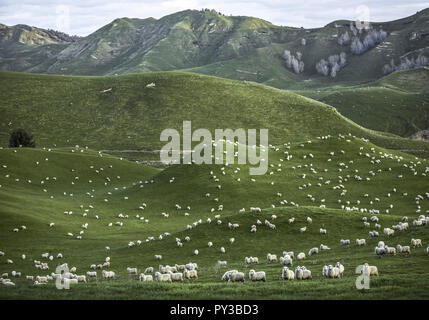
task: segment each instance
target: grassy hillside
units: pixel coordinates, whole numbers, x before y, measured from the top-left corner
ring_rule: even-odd
[[[385,77],[379,81],[368,83],[364,85],[350,86],[338,85],[315,90],[297,90],[296,92],[333,106],[343,115],[357,123],[365,127],[375,130],[393,133],[400,136],[408,137],[417,132],[429,128],[429,93],[427,84],[429,81],[429,70],[426,68],[417,68],[419,69],[397,72]]]
[[[340,135],[324,139],[314,139],[308,142],[270,148],[269,171],[265,176],[249,176],[247,165],[218,166],[214,165],[173,166],[162,171],[81,148],[47,149],[0,149],[0,248],[5,254],[0,260],[0,272],[22,271],[23,277],[14,279],[15,288],[0,286],[0,298],[92,299],[96,298],[139,299],[268,299],[428,299],[429,286],[428,257],[425,250],[429,240],[428,226],[414,227],[411,221],[429,210],[426,193],[428,182],[426,161],[406,154],[381,149],[372,144],[353,137]],[[57,290],[53,281],[44,287],[33,286],[24,276],[51,273],[58,264],[66,262],[71,266],[76,266],[78,275],[86,273],[90,265],[102,263],[107,255],[111,257],[111,267],[117,274],[117,280],[103,281],[99,270],[97,280],[75,286],[70,290]],[[126,267],[136,267],[142,272],[148,265],[157,268],[159,264],[183,264],[191,261],[198,263],[198,279],[180,284],[141,283],[126,274]],[[304,265],[313,272],[313,281],[280,281],[281,267],[278,263],[267,264],[265,257],[268,252],[280,255],[283,250],[308,253],[309,248],[318,247],[322,243],[332,248],[293,264]],[[251,267],[267,272],[267,283],[224,283],[219,279],[225,270],[236,269],[247,273],[250,267],[244,265],[244,256],[259,256],[259,264]],[[370,238],[367,232],[376,228],[372,221],[369,228],[363,226],[362,216],[371,217],[368,212],[342,210],[341,206],[366,210],[377,209],[382,229],[398,223],[404,215],[409,217],[409,231],[397,231],[390,239],[381,232],[379,238]],[[409,245],[411,238],[422,238],[424,247],[412,248],[409,256],[400,254],[378,258],[372,250],[381,239],[390,246]],[[371,278],[370,291],[355,290],[355,267],[366,262],[378,267],[381,276]],[[343,279],[324,279],[321,274],[322,266],[339,261],[346,267]],[[55,255],[60,251],[65,258],[49,262],[48,272],[34,269],[33,259],[41,260],[43,251]],[[256,233],[251,233],[249,228],[259,220],[267,219],[276,225],[275,231],[258,224]],[[366,238],[367,246],[357,247],[354,242],[356,238]],[[89,223],[80,241],[75,238],[84,223]],[[249,206],[263,207],[262,213],[249,213]],[[143,241],[139,247],[127,248],[128,241]],[[351,239],[351,246],[340,246],[340,239]],[[217,260],[227,260],[228,267],[216,267]],[[228,222],[240,224],[238,230],[229,230]],[[109,222],[123,221],[123,226],[108,227]],[[187,231],[187,227],[200,219],[202,223]],[[15,233],[11,230],[24,225],[28,228]],[[175,237],[183,242],[183,248],[176,247]],[[145,242],[150,237],[157,238],[164,234],[164,239]],[[319,235],[319,228],[327,228],[327,235]],[[119,213],[130,215],[128,219],[118,218]],[[155,253],[163,256],[161,262],[154,259]],[[220,214],[221,225],[216,223],[215,214]],[[305,234],[298,231],[302,226],[308,226]],[[305,222],[308,216],[313,217],[312,225]],[[414,202],[417,195],[424,196],[418,203]],[[293,224],[287,223],[290,217],[296,217]],[[207,246],[208,240],[214,242],[212,249]],[[175,210],[175,204],[180,204],[183,210]],[[136,215],[143,216],[148,222],[137,219]],[[6,259],[12,259],[15,263],[6,265]],[[161,212],[169,213],[169,218],[162,217]],[[221,180],[216,183],[210,172]],[[148,206],[143,210],[139,209],[143,202]],[[107,254],[104,246],[110,246],[111,251]],[[220,246],[225,247],[226,253],[220,253]],[[73,215],[65,215],[63,211],[72,211]],[[73,238],[67,236],[68,231],[74,233]],[[231,237],[235,238],[234,244],[228,243]],[[216,210],[221,203],[224,211]],[[292,156],[288,162],[285,152]],[[244,207],[247,213],[237,212]],[[26,261],[19,258],[26,253]],[[197,248],[200,255],[192,254]],[[209,216],[213,223],[205,222]]]
[[[426,144],[364,129],[340,115],[334,108],[299,95],[252,83],[227,80],[188,73],[149,73],[138,75],[103,77],[74,77],[12,73],[2,72],[0,76],[0,111],[3,116],[0,125],[0,141],[3,146],[7,146],[10,130],[21,127],[33,133],[39,146],[73,146],[77,144],[97,149],[112,149],[117,150],[136,149],[157,150],[164,144],[159,141],[160,133],[167,128],[173,128],[181,131],[183,120],[191,120],[193,128],[206,128],[212,131],[217,128],[269,128],[269,142],[274,143],[282,143],[286,141],[302,141],[311,137],[330,134],[348,133],[367,138],[379,145],[387,148],[413,150],[424,155],[429,148]],[[153,82],[157,85],[153,89],[145,86]]]

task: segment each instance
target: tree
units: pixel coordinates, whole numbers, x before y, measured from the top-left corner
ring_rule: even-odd
[[[16,147],[35,147],[35,143],[33,139],[33,136],[28,134],[24,129],[16,129],[11,133],[9,143],[9,147],[13,148]]]

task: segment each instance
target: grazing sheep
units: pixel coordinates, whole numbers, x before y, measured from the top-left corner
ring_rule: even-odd
[[[213,245],[213,243],[212,242],[208,242],[208,247],[212,247]]]
[[[102,273],[103,279],[114,279],[115,277],[115,272],[111,271],[109,271],[103,270]]]
[[[261,281],[265,282],[266,280],[266,273],[263,271],[259,271],[257,272],[253,269],[249,271],[249,280],[254,281]]]
[[[86,273],[88,277],[96,278],[97,276],[97,272],[95,271],[91,271],[93,272],[89,271]]]
[[[374,251],[376,255],[380,256],[386,254],[386,251],[385,247],[375,247]]]
[[[409,254],[411,253],[410,246],[401,246],[399,243],[396,248],[397,248],[397,252],[400,253],[405,253]]]
[[[327,232],[327,230],[325,229],[320,228],[320,234],[326,234]]]
[[[229,281],[230,275],[233,273],[238,272],[238,270],[228,270],[230,271],[226,271],[223,275],[221,279],[223,281]]]
[[[271,263],[272,262],[277,262],[277,255],[268,253],[267,256],[267,261]]]
[[[181,273],[174,273],[170,271],[169,273],[171,277],[172,282],[183,282],[183,274]]]
[[[287,268],[289,267],[283,267],[282,272],[282,279],[287,280],[293,280],[295,279],[295,275],[293,271],[289,269]]]
[[[284,255],[286,256],[280,257],[279,261],[281,265],[288,265],[292,266],[293,264],[293,259],[288,255]]]
[[[389,237],[393,235],[394,234],[394,230],[389,228],[384,228],[383,232]]]
[[[244,282],[245,280],[245,276],[243,272],[237,272],[230,273],[228,281],[231,282]]]
[[[319,249],[316,247],[312,248],[311,248],[308,253],[309,256],[312,256],[313,254],[317,254],[319,253]]]
[[[227,265],[227,261],[222,261],[218,260],[217,265],[220,266],[226,266]]]
[[[307,227],[303,227],[299,229],[300,233],[304,233],[307,229]]]
[[[350,245],[350,240],[348,239],[345,240],[341,239],[340,242],[342,245]]]
[[[145,273],[153,273],[154,272],[154,268],[152,267],[147,267],[144,272]]]
[[[307,217],[307,223],[311,224],[312,223],[312,219],[309,217]]]
[[[369,266],[368,263],[365,263],[363,266],[363,274],[372,275],[380,276],[379,275],[378,268],[375,266]]]
[[[127,270],[128,274],[135,275],[137,275],[138,271],[137,272],[137,268],[133,268],[127,267]]]
[[[294,223],[295,219],[293,216],[292,218],[288,219],[288,223],[290,224]]]
[[[198,255],[199,253],[200,252],[196,249],[195,251],[194,249],[194,255]]]
[[[331,250],[329,247],[323,244],[320,245],[320,250]]]
[[[311,271],[306,269],[304,266],[298,266],[295,270],[295,278],[298,280],[312,279]]]
[[[139,281],[148,282],[153,281],[153,279],[152,275],[146,275],[142,273],[139,276]]]
[[[345,268],[344,267],[340,262],[337,262],[335,266],[339,269],[340,278],[341,277],[342,277],[344,273]]]
[[[191,262],[187,264],[186,263],[185,268],[188,270],[194,270],[198,269],[198,267],[196,263],[191,263]]]
[[[305,253],[301,252],[297,255],[297,260],[302,260],[306,258]]]
[[[422,242],[421,239],[416,239],[412,238],[411,241],[411,245],[415,248],[416,246],[420,246],[420,247],[422,246]]]
[[[366,240],[364,239],[356,239],[356,244],[357,246],[361,246],[366,245]]]
[[[160,273],[161,272],[156,272],[155,275],[155,280],[159,282],[172,282],[171,276],[172,275],[168,273],[164,274]]]
[[[184,278],[188,279],[188,280],[193,278],[197,279],[198,277],[197,270],[194,269],[192,270],[185,269],[183,273]]]

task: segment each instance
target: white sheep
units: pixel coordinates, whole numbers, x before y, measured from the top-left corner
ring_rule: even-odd
[[[142,273],[139,276],[139,281],[148,282],[153,281],[153,279],[152,275],[146,275]]]
[[[319,253],[319,249],[316,247],[312,248],[311,248],[308,253],[309,256],[312,256],[313,254],[317,254]]]
[[[172,275],[168,273],[164,274],[160,273],[161,272],[156,272],[155,275],[155,280],[159,282],[172,282],[171,276]]]
[[[191,270],[185,269],[183,272],[183,274],[184,278],[188,279],[188,280],[193,278],[197,279],[198,277],[197,270],[193,269]]]
[[[92,278],[96,278],[97,276],[97,272],[95,271],[89,271],[86,273],[88,277]]]
[[[282,257],[280,257],[279,261],[281,265],[288,265],[292,266],[293,264],[293,260],[290,255],[286,255]]]
[[[287,268],[289,267],[283,267],[282,272],[282,279],[287,280],[293,280],[295,279],[295,275],[293,271],[289,269]]]
[[[343,240],[345,239],[341,239],[340,242],[342,245],[350,245],[350,240],[349,239]]]
[[[356,244],[357,246],[361,246],[366,245],[366,240],[364,239],[356,239]]]
[[[297,260],[301,260],[305,259],[306,256],[305,253],[301,252],[297,255]]]
[[[154,269],[153,267],[147,267],[144,272],[145,274],[148,273],[153,273]]]
[[[174,273],[170,271],[169,273],[171,277],[172,282],[183,282],[183,274],[181,273]]]
[[[412,238],[411,241],[411,245],[415,248],[416,246],[420,246],[420,247],[422,246],[422,242],[421,239],[416,239]]]
[[[277,262],[277,255],[268,253],[267,256],[267,261],[270,262],[275,262],[273,261]]]
[[[368,263],[365,263],[363,266],[363,274],[370,275],[375,275],[379,276],[378,268],[375,266],[369,266]]]
[[[397,248],[397,252],[400,253],[405,253],[410,254],[411,252],[410,246],[401,246],[399,243],[396,248]]]
[[[261,281],[265,282],[266,280],[266,273],[264,271],[260,271],[256,272],[255,270],[251,269],[249,272],[249,279],[252,281]]]
[[[245,280],[245,276],[243,272],[234,272],[230,274],[228,281],[233,282],[244,282]]]
[[[138,271],[137,272],[137,268],[135,268],[127,267],[127,270],[128,274],[135,275],[137,275]]]
[[[102,273],[103,278],[106,279],[114,279],[115,277],[115,272],[113,271],[109,271],[103,270]]]

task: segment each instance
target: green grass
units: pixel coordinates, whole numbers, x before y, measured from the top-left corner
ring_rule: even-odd
[[[429,146],[422,142],[406,140],[396,136],[366,129],[345,118],[330,106],[292,93],[249,82],[242,82],[188,73],[172,72],[148,73],[136,75],[101,77],[77,77],[0,72],[0,112],[2,116],[0,124],[0,145],[6,146],[12,129],[21,127],[34,134],[38,146],[47,146],[68,147],[78,145],[98,149],[120,150],[135,149],[156,150],[161,147],[160,134],[165,128],[173,128],[182,131],[182,120],[191,120],[193,129],[206,128],[212,131],[217,128],[269,128],[269,142],[275,144],[291,141],[302,141],[312,137],[330,134],[349,133],[368,138],[377,145],[387,148],[413,150],[420,155],[426,156]],[[157,83],[155,88],[145,88],[151,82]],[[112,88],[108,93],[101,91]]]
[[[311,299],[428,299],[429,277],[427,266],[429,257],[425,251],[429,239],[428,226],[412,227],[412,220],[429,210],[426,197],[428,177],[423,175],[427,165],[426,161],[400,152],[386,150],[351,136],[336,136],[325,140],[313,139],[311,143],[292,143],[290,150],[279,144],[279,151],[270,149],[268,174],[250,177],[247,165],[224,165],[226,175],[221,175],[221,165],[174,165],[162,171],[83,148],[43,149],[0,149],[0,250],[7,254],[0,258],[0,272],[22,271],[24,275],[45,274],[33,267],[33,259],[40,259],[41,252],[64,253],[64,259],[50,262],[50,274],[61,261],[77,267],[79,275],[85,273],[91,264],[102,263],[107,255],[111,257],[111,268],[119,277],[113,281],[99,280],[60,291],[52,283],[42,288],[33,286],[23,278],[13,279],[17,285],[14,289],[0,286],[0,297],[4,299]],[[199,266],[199,279],[181,284],[140,283],[127,276],[126,267],[138,267],[140,271],[148,266],[159,266],[153,254],[163,254],[162,264],[197,262]],[[265,257],[268,252],[279,254],[284,250],[305,251],[322,243],[332,248],[293,265],[304,265],[313,272],[313,281],[280,281],[281,267],[278,263],[267,264]],[[403,216],[409,216],[409,231],[397,232],[389,240],[382,232],[379,238],[370,238],[367,232],[375,228],[365,228],[361,219],[370,213],[347,212],[341,209],[338,199],[345,205],[378,209],[382,228],[398,223]],[[253,268],[267,272],[267,283],[224,283],[219,279],[225,270],[235,268],[247,273],[250,268],[244,265],[244,256],[259,256],[260,263]],[[377,257],[372,250],[380,239],[392,246],[409,244],[411,238],[421,238],[425,247],[413,249],[410,257],[402,255]],[[379,278],[371,278],[370,290],[363,292],[354,288],[356,266],[365,262],[375,265],[381,270]],[[341,261],[346,268],[344,279],[324,279],[321,274],[322,266]],[[257,219],[270,221],[276,225],[275,231],[260,225],[256,233],[250,233],[250,227]],[[77,234],[86,221],[89,225],[81,241],[67,237],[66,232]],[[261,214],[237,212],[243,207],[248,210],[251,205],[264,208]],[[298,229],[306,224],[307,215],[314,219],[306,233],[300,234]],[[145,238],[152,236],[156,237],[168,231],[172,236],[146,243]],[[206,223],[206,218],[221,214],[222,224]],[[355,238],[367,238],[367,246],[355,247]],[[127,248],[128,241],[143,240],[142,246]],[[228,268],[216,268],[216,260],[228,260]],[[424,196],[419,213],[414,199],[419,194]],[[124,227],[107,227],[108,222],[123,221]],[[339,239],[350,239],[352,243],[349,247],[340,246]],[[189,230],[185,227],[200,219],[202,224]],[[12,229],[26,224],[27,230],[14,233]],[[229,230],[228,222],[240,224],[237,230]],[[332,189],[340,183],[348,192],[341,197],[342,189]],[[145,224],[134,217],[138,214],[150,220]],[[175,205],[190,206],[191,210],[176,210]],[[290,161],[279,161],[285,158],[284,150],[293,156]],[[183,248],[177,248],[175,237],[182,239]],[[118,219],[118,213],[129,214],[129,219]],[[221,181],[216,183],[210,176],[211,170]],[[210,213],[221,203],[225,210]],[[327,235],[319,235],[319,228],[327,228]],[[143,202],[147,204],[146,210],[137,209]],[[296,220],[293,225],[287,221],[292,215]],[[5,259],[13,259],[14,265],[7,265]],[[73,215],[63,215],[66,210],[73,210]],[[228,242],[230,237],[236,238],[233,246]],[[162,218],[161,212],[169,213],[169,218]],[[109,255],[103,248],[107,245],[111,247]],[[28,256],[26,260],[19,259],[23,252]],[[220,246],[226,247],[226,254],[219,251]],[[214,247],[208,248],[207,241],[213,241]],[[49,229],[49,222],[56,222],[55,227]],[[362,181],[354,180],[355,175],[361,176]],[[281,205],[280,200],[288,200],[287,205]],[[192,255],[195,249],[199,250],[199,256]],[[88,208],[87,217],[81,215]],[[279,217],[272,221],[272,213]],[[387,213],[390,203],[394,207]],[[233,173],[238,166],[242,170]],[[223,189],[215,189],[219,183]],[[209,191],[209,199],[203,195]],[[292,201],[300,205],[294,208]],[[187,243],[184,236],[192,239]],[[319,207],[323,202],[327,208]]]

